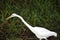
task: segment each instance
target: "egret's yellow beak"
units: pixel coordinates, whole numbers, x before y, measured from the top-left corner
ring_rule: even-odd
[[[9,16],[9,17],[5,19],[8,20],[13,17]]]

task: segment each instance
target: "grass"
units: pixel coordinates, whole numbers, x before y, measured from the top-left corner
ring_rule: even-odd
[[[30,25],[32,25],[32,26],[40,26],[56,32],[58,33],[58,36],[56,40],[60,40],[59,36],[60,37],[60,31],[59,31],[60,30],[60,14],[59,13],[60,13],[59,7],[60,8],[60,5],[59,5],[60,3],[58,1],[55,0],[55,1],[54,0],[2,0],[0,1],[0,28],[1,30],[0,30],[1,31],[0,34],[1,36],[0,36],[0,39],[4,39],[5,40],[6,39],[6,40],[23,40],[23,37],[26,40],[26,38],[24,36],[21,38],[22,34],[26,36],[29,37],[30,35],[32,35],[31,38],[32,38],[32,40],[33,40],[33,38],[34,38],[34,40],[35,40],[36,37],[33,34],[32,32],[30,32],[30,30],[21,22],[21,20],[17,18],[12,18],[12,19],[10,19],[10,20],[6,21],[6,18],[11,15],[12,13],[14,13],[14,12],[22,16],[28,24],[29,23]],[[26,33],[30,34],[30,35],[26,35]],[[54,40],[53,38],[52,40]],[[1,33],[3,33],[1,34]],[[35,37],[35,38],[34,37]],[[29,39],[28,39],[29,40]]]

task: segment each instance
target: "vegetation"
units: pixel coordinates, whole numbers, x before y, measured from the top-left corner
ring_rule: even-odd
[[[60,13],[59,15],[60,11],[60,1],[58,0],[0,0],[0,40],[37,40],[37,39],[33,33],[22,23],[20,19],[16,18],[13,18],[7,21],[6,22],[6,18],[12,14],[12,13],[16,13],[22,16],[26,21],[28,23],[33,26],[40,26],[48,29],[54,31],[58,33],[58,36],[55,40],[60,40]],[[54,40],[53,38],[50,40]]]

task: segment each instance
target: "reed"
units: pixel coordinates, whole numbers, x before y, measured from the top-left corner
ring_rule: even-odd
[[[23,33],[28,33],[29,29],[26,28],[26,26],[21,22],[21,20],[19,20],[18,18],[13,18],[10,20],[9,21],[6,21],[6,18],[11,15],[12,13],[14,13],[14,12],[20,15],[26,20],[27,23],[29,23],[30,25],[32,25],[32,26],[42,26],[42,27],[48,28],[48,29],[56,31],[58,33],[58,38],[56,40],[59,40],[60,39],[59,37],[60,37],[59,35],[60,35],[60,31],[59,31],[60,30],[60,27],[59,26],[60,26],[60,14],[59,14],[60,12],[59,9],[60,7],[57,6],[60,6],[59,4],[60,4],[59,2],[57,5],[56,0],[54,1],[54,0],[2,0],[0,1],[0,27],[4,29],[1,29],[2,32],[4,33],[6,40],[18,40],[21,39],[21,40],[25,39],[25,37],[23,36],[23,37],[21,37],[23,35],[29,36]],[[33,40],[34,37],[36,38],[34,40],[37,38],[35,36],[31,37],[32,39]],[[31,32],[29,32],[30,35],[32,35],[34,33],[30,34]],[[26,30],[28,30],[27,32]],[[2,38],[0,38],[1,40]],[[22,27],[22,26],[24,26]],[[21,34],[23,34],[21,35]],[[17,38],[17,37],[19,37]],[[57,7],[58,7],[58,8]],[[3,30],[3,31],[2,31]],[[2,34],[3,35],[3,34]],[[1,37],[2,37],[2,36]],[[3,37],[4,38],[4,37]]]

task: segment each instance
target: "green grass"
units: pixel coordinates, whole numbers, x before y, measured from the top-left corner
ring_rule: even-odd
[[[1,31],[0,34],[1,36],[0,36],[1,38],[0,39],[2,39],[2,38],[6,38],[6,40],[23,40],[24,36],[23,36],[23,38],[21,38],[21,34],[23,34],[24,35],[24,31],[25,33],[27,32],[30,32],[29,34],[31,35],[32,32],[30,32],[30,30],[21,21],[20,19],[17,18],[13,18],[9,20],[7,22],[6,19],[8,16],[10,16],[11,14],[14,13],[14,12],[22,16],[28,24],[29,23],[30,25],[32,25],[32,26],[41,26],[41,27],[47,28],[47,29],[57,32],[58,33],[58,36],[56,40],[60,40],[60,14],[59,14],[60,13],[60,10],[59,9],[60,9],[60,5],[59,5],[60,3],[58,2],[57,4],[56,1],[53,0],[2,0],[0,1],[0,29],[1,29]],[[31,38],[35,37],[36,38],[35,36],[32,37]],[[26,31],[26,28],[28,31]],[[29,35],[26,35],[26,36],[29,36]],[[52,40],[54,40],[53,38]],[[59,7],[57,8],[57,7]],[[3,36],[5,36],[3,37]],[[26,31],[26,32],[25,32]],[[1,33],[2,33],[2,34]],[[33,40],[33,39],[32,39]]]

